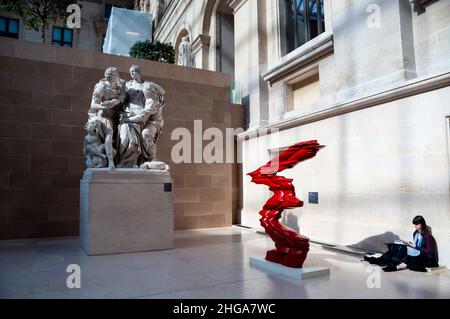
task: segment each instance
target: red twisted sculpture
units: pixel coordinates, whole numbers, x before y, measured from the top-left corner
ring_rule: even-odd
[[[262,217],[260,221],[266,232],[274,242],[276,249],[267,251],[266,256],[266,260],[294,268],[302,268],[305,259],[309,250],[309,238],[299,234],[290,228],[285,226],[279,222],[284,209],[299,207],[303,207],[303,202],[295,196],[295,189],[292,183],[293,179],[289,179],[282,176],[277,176],[276,174],[286,169],[291,168],[301,162],[314,157],[321,148],[326,147],[319,144],[315,140],[295,144],[260,168],[253,172],[246,174],[252,177],[252,183],[267,185],[274,194],[266,203],[263,208],[259,213]]]

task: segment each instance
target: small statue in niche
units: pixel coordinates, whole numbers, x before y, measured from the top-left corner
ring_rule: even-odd
[[[189,67],[194,67],[195,65],[195,57],[193,51],[192,45],[189,41],[189,36],[184,36],[186,37],[183,37],[181,42],[179,46],[178,65]]]
[[[88,133],[85,138],[84,143],[84,153],[86,166],[89,168],[101,168],[106,167],[108,162],[106,152],[104,141],[104,138],[101,127],[102,123],[97,120],[91,120],[85,125],[85,129]]]

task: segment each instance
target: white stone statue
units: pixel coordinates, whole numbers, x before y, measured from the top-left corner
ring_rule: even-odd
[[[84,126],[88,134],[85,138],[84,143],[84,152],[85,160],[87,167],[92,168],[102,168],[107,166],[108,162],[108,158],[106,152],[102,127],[102,122],[97,120],[91,120]]]
[[[178,65],[189,67],[194,67],[195,65],[195,58],[192,45],[189,41],[189,36],[185,36],[187,37],[183,37],[181,42],[179,46]]]
[[[139,1],[139,5],[138,7],[140,11],[150,13],[150,2],[152,1],[148,0],[141,0]],[[135,5],[136,7],[136,2]]]
[[[85,140],[85,148],[86,166],[97,168],[104,165],[110,168],[115,168],[114,160],[115,154],[113,146],[114,120],[119,108],[123,103],[125,99],[125,91],[122,82],[119,77],[119,72],[117,68],[111,67],[105,71],[105,78],[101,80],[95,85],[90,108],[88,112],[89,117],[88,122],[85,127],[88,133]],[[100,153],[102,152],[103,148],[106,156],[106,163],[98,159]],[[100,138],[104,145],[102,149],[97,145]],[[88,145],[93,144],[93,146]]]
[[[145,108],[149,113],[148,124],[146,128],[143,132],[144,139],[146,143],[146,148],[148,156],[147,160],[155,162],[156,160],[156,142],[158,138],[161,133],[164,123],[162,114],[162,110],[164,105],[164,99],[165,91],[162,87],[155,83],[151,82],[145,82],[144,87],[144,95],[146,99],[145,104]]]
[[[155,23],[155,25],[157,25],[159,20],[160,8],[159,0],[136,0],[135,3],[135,10],[137,10],[148,13],[152,14],[152,18]]]
[[[119,72],[117,68],[112,67],[105,70],[105,78],[99,81],[95,86],[90,109],[88,122],[85,126],[87,133],[84,143],[84,151],[85,161],[88,168],[101,168],[106,167],[155,169],[160,170],[168,170],[168,165],[156,160],[156,144],[164,123],[162,113],[165,91],[162,87],[152,82],[142,80],[140,69],[138,65],[131,65],[130,70],[131,80],[126,83],[119,78]],[[116,142],[112,141],[116,135]]]
[[[164,105],[164,89],[155,83],[142,80],[139,66],[133,65],[130,69],[130,74],[132,78],[126,85],[127,101],[123,110],[121,113],[118,128],[118,144],[117,166],[120,168],[137,168],[166,169],[166,165],[156,160],[156,142],[161,132],[163,125],[162,109]]]
[[[155,26],[158,25],[159,21],[160,9],[160,4],[159,0],[151,0],[150,3],[150,13],[152,14],[152,18],[155,24]]]

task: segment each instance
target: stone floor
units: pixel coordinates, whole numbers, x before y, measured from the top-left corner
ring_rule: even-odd
[[[175,250],[166,251],[87,257],[80,249],[76,238],[4,241],[0,243],[0,298],[7,298],[450,298],[450,277],[447,270],[436,273],[415,273],[407,270],[387,274],[361,261],[359,257],[327,250],[313,243],[306,264],[331,267],[331,276],[307,279],[302,281],[279,275],[269,274],[249,267],[249,256],[262,256],[272,245],[270,239],[251,230],[235,227],[230,228],[176,232]],[[70,264],[78,264],[81,268],[81,289],[68,289],[66,285],[66,267]],[[368,288],[367,281],[374,284],[379,283],[380,288]]]

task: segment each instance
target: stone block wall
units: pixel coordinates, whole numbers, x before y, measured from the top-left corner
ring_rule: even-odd
[[[238,205],[238,181],[237,164],[175,164],[171,162],[171,148],[177,141],[171,141],[171,130],[180,127],[188,128],[193,133],[193,120],[202,120],[203,130],[213,126],[220,129],[242,127],[244,122],[244,113],[241,106],[228,103],[230,76],[219,73],[186,68],[160,63],[60,47],[48,46],[17,40],[2,38],[0,44],[0,239],[78,235],[79,226],[79,181],[85,168],[82,154],[83,150],[84,127],[94,84],[103,77],[104,69],[110,66],[118,67],[124,79],[129,80],[128,70],[131,64],[140,64],[144,79],[161,84],[167,90],[166,105],[164,110],[165,127],[158,143],[158,158],[170,164],[174,183],[175,229],[187,229],[230,226],[237,215]]]

